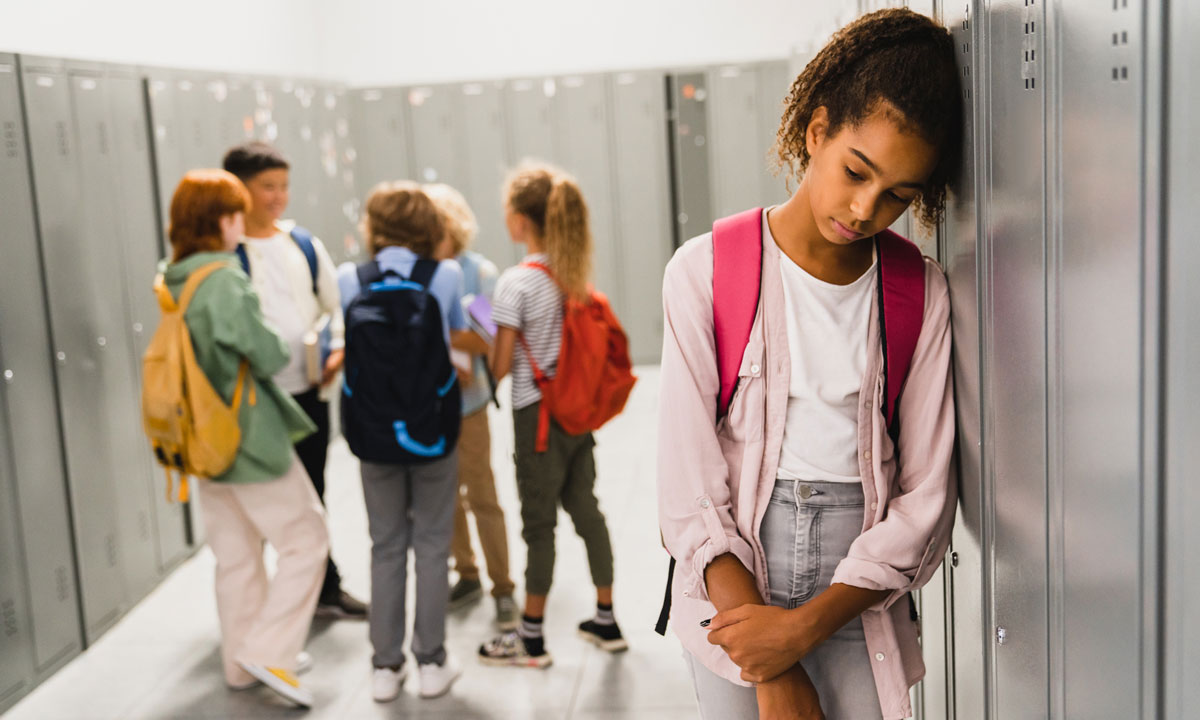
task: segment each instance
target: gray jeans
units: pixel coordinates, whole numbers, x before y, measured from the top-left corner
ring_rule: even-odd
[[[833,572],[861,531],[864,514],[864,501],[861,485],[854,483],[813,482],[777,479],[760,531],[760,537],[766,556],[771,605],[795,609],[831,585]],[[883,717],[860,619],[854,619],[800,661],[816,687],[827,720],[871,720]],[[758,718],[756,691],[722,679],[685,652],[693,677],[701,718],[711,720],[730,718]]]
[[[448,589],[448,563],[457,481],[457,451],[446,457],[427,464],[393,465],[361,462],[361,472],[372,548],[369,632],[374,651],[372,662],[375,667],[398,667],[404,664],[403,646],[406,633],[406,587],[408,551],[410,546],[415,553],[416,603],[412,651],[418,664],[444,663],[446,655],[444,644]]]

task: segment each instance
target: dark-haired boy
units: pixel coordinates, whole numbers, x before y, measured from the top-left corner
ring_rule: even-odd
[[[224,157],[223,168],[240,178],[251,194],[252,205],[245,215],[245,238],[237,251],[261,302],[263,314],[277,329],[291,349],[291,362],[273,379],[295,399],[317,425],[318,432],[296,444],[295,449],[318,494],[324,503],[325,471],[330,431],[329,404],[324,394],[341,370],[344,354],[344,330],[335,266],[321,241],[291,222],[280,220],[289,202],[289,164],[279,151],[267,143],[251,142],[230,149]],[[317,608],[317,616],[359,619],[366,619],[368,606],[342,589],[338,569],[330,556]],[[319,353],[311,346],[314,334],[326,337],[324,352]],[[308,367],[314,355],[325,360],[320,367]],[[318,332],[323,324],[327,332]]]

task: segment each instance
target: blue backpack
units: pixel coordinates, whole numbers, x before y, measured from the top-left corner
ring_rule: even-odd
[[[418,259],[408,279],[390,270],[384,272],[374,260],[356,268],[361,291],[348,305],[345,313],[346,333],[345,379],[341,404],[342,430],[353,453],[363,461],[391,464],[425,463],[447,456],[456,447],[461,421],[461,399],[457,373],[449,358],[439,305],[428,288],[439,263],[430,259]]]

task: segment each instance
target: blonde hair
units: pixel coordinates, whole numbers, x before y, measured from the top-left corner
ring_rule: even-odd
[[[446,234],[453,248],[452,255],[456,257],[470,246],[478,232],[478,223],[474,214],[463,195],[456,189],[444,183],[422,185],[424,191],[434,203],[441,215]]]
[[[506,205],[515,212],[525,216],[533,222],[549,257],[549,264],[564,291],[578,300],[586,297],[592,270],[592,237],[589,225],[588,209],[576,180],[559,169],[546,164],[525,162],[509,174],[505,186]]]
[[[369,194],[362,223],[362,231],[372,256],[384,247],[393,246],[407,247],[419,256],[425,258],[432,257],[436,247],[443,237],[442,217],[433,202],[417,183],[409,181],[392,181],[377,184]]]

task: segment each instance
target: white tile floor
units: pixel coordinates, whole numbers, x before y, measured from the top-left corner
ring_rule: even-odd
[[[618,620],[632,647],[628,653],[611,657],[576,638],[573,627],[595,609],[583,547],[566,515],[560,513],[556,574],[547,612],[547,645],[556,662],[546,671],[482,667],[473,657],[478,644],[492,634],[493,611],[489,599],[448,620],[448,649],[466,668],[450,695],[434,700],[419,700],[411,677],[401,697],[390,705],[373,703],[369,689],[370,649],[364,622],[314,622],[308,646],[316,665],[304,679],[317,699],[307,718],[467,718],[615,720],[625,718],[676,720],[696,717],[694,698],[677,639],[660,637],[652,632],[661,601],[667,557],[660,547],[655,514],[654,467],[658,368],[644,367],[626,412],[598,433],[598,495],[609,522],[616,562],[615,605]],[[133,718],[257,718],[303,715],[262,688],[232,693],[221,682],[216,613],[212,589],[213,558],[206,548],[178,569],[100,641],[4,715],[6,720]],[[333,552],[350,591],[364,598],[368,595],[369,542],[356,461],[340,440],[331,447],[327,497]],[[492,407],[493,461],[501,502],[507,513],[514,579],[521,585],[524,563],[511,454],[511,416]]]

